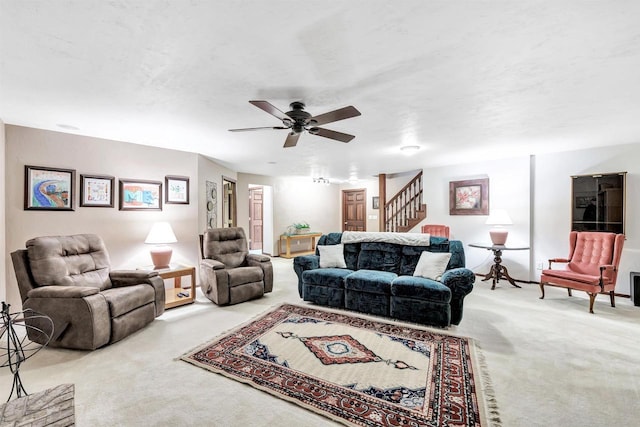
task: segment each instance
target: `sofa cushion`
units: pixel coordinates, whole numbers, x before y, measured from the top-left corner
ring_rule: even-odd
[[[250,266],[246,267],[240,267],[226,270],[228,275],[229,281],[229,286],[232,287],[249,283],[256,282],[261,282],[263,279],[263,271],[260,267],[254,266]]]
[[[111,317],[114,318],[120,316],[136,309],[150,303],[153,304],[155,300],[155,292],[153,287],[145,284],[136,285],[109,289],[101,292],[108,304]]]
[[[361,244],[361,248],[358,260],[357,269],[374,270],[397,273],[399,272],[403,246],[390,243],[372,243],[366,242]]]
[[[320,257],[319,264],[320,268],[348,268],[345,262],[344,253],[343,253],[345,247],[341,244],[334,245],[326,245],[318,246],[319,255]]]
[[[309,270],[303,272],[302,276],[304,285],[321,286],[344,289],[344,278],[353,273],[353,271],[348,269],[328,268],[323,269]]]
[[[345,289],[361,292],[381,294],[389,295],[392,281],[397,278],[397,274],[390,272],[386,272],[362,269],[364,270],[359,270],[347,276],[345,282]]]
[[[451,290],[446,286],[439,282],[433,280],[420,277],[406,276],[400,276],[391,283],[391,295],[394,296],[418,299],[446,303],[451,302]]]
[[[446,271],[448,263],[451,257],[451,253],[434,253],[427,251],[423,251],[416,266],[413,276],[418,276],[434,280],[440,280],[444,272]]]
[[[71,286],[96,287],[102,290],[110,288],[111,284],[109,277],[110,261],[105,245],[99,236],[91,234],[80,234],[68,236],[47,236],[30,239],[26,243],[30,267],[35,283],[39,286]]]

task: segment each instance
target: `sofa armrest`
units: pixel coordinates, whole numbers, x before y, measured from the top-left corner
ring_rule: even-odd
[[[472,291],[475,280],[475,274],[470,269],[464,268],[456,268],[445,271],[441,278],[441,282],[446,286],[450,288],[453,294],[457,294],[461,296],[465,296]]]
[[[459,324],[462,318],[463,310],[463,301],[466,295],[467,295],[472,291],[476,278],[475,274],[469,268],[455,268],[446,271],[441,278],[441,282],[450,289],[452,294],[451,304],[451,323],[456,325]]]
[[[165,299],[165,294],[164,281],[159,275],[158,271],[148,270],[112,270],[109,274],[113,287],[122,287],[143,284],[148,284],[154,288],[155,298],[154,302],[155,308],[155,316],[157,317],[164,313]]]
[[[320,268],[319,262],[320,258],[319,255],[305,255],[303,256],[298,256],[293,259],[293,267],[296,274],[298,278],[298,291],[301,299],[303,296],[302,273],[305,271]]]
[[[38,287],[33,289],[28,292],[28,298],[83,298],[90,295],[98,294],[100,290],[95,287],[73,286],[44,286],[42,287]]]

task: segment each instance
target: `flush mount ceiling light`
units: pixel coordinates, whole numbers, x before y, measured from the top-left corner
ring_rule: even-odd
[[[400,149],[401,153],[408,156],[413,154],[420,150],[420,146],[414,145],[408,145],[406,146],[402,146]]]
[[[318,177],[320,178],[314,178],[313,181],[315,183],[327,185],[331,184],[330,183],[329,179],[326,179],[322,177]]]

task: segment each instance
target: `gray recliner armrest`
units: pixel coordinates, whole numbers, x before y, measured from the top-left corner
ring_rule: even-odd
[[[144,283],[150,283],[150,280],[155,277],[158,277],[158,272],[149,270],[113,270],[109,272],[109,276],[113,286],[117,287],[134,285]]]
[[[157,317],[164,313],[165,295],[164,281],[159,275],[158,271],[148,270],[113,270],[109,272],[109,277],[113,286],[116,287],[123,287],[144,284],[148,284],[154,288],[155,298],[155,316]]]
[[[247,261],[262,262],[270,262],[271,258],[267,256],[259,254],[248,254],[247,257]]]
[[[270,258],[266,256],[254,254],[249,254],[247,257],[247,266],[256,266],[261,268],[263,273],[264,291],[265,293],[272,292],[273,288],[273,267]]]
[[[210,268],[215,270],[224,269],[225,267],[226,266],[222,263],[216,260],[208,259],[202,259],[200,263],[201,267]]]
[[[44,286],[31,289],[28,293],[28,298],[83,298],[90,295],[98,294],[100,290],[95,287],[73,286]]]

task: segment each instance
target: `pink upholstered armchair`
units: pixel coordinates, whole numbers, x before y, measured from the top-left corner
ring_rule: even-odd
[[[590,298],[589,312],[593,314],[593,307],[595,299],[598,293],[609,293],[612,307],[615,307],[614,292],[620,259],[625,237],[623,234],[600,232],[581,232],[571,231],[570,236],[569,258],[555,258],[549,260],[549,269],[542,271],[540,287],[542,292],[541,300],[544,298],[544,285],[549,285],[568,288],[568,296],[571,296],[571,290],[575,289],[587,292]],[[552,263],[565,263],[564,269],[552,269]]]
[[[442,237],[449,238],[449,226],[444,225],[432,224],[426,224],[421,227],[421,233],[428,233],[432,236],[437,237]]]

